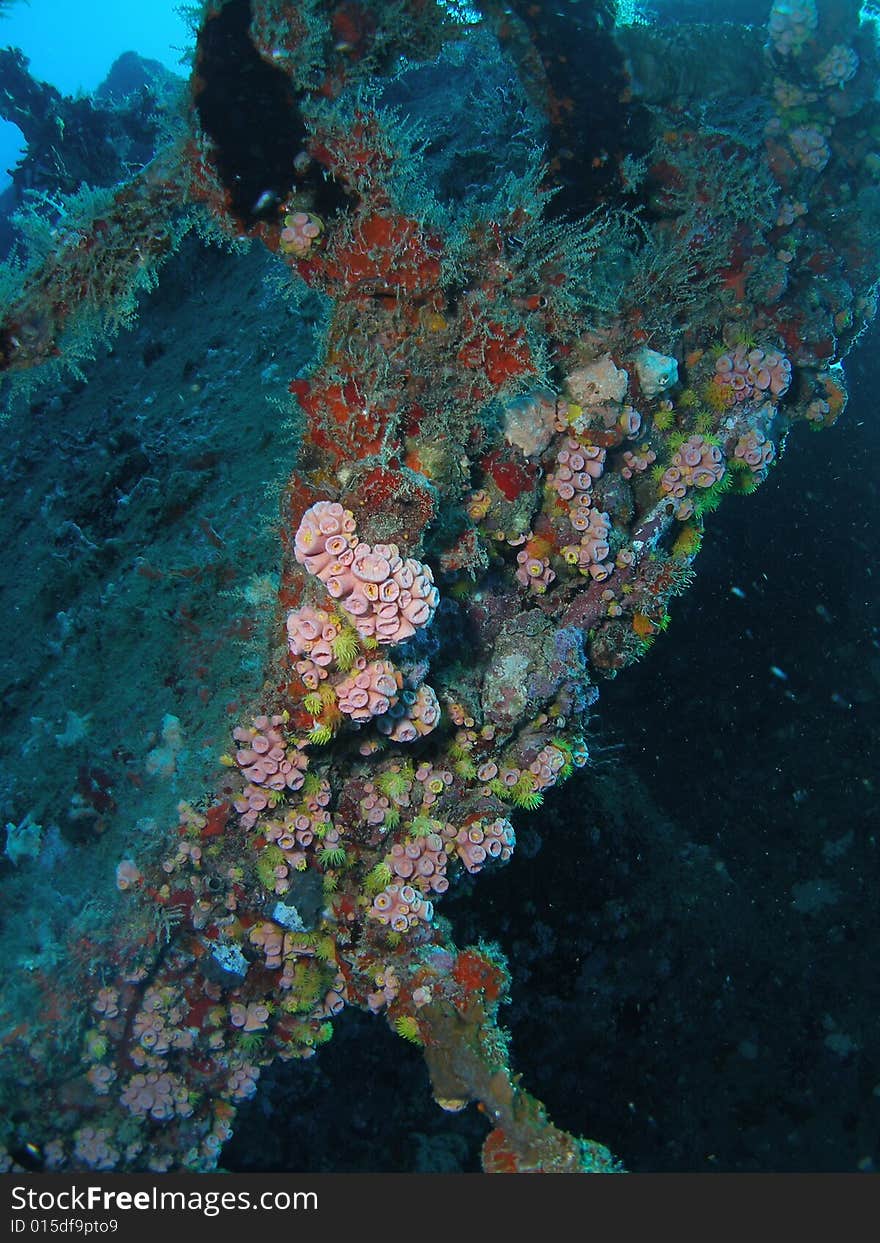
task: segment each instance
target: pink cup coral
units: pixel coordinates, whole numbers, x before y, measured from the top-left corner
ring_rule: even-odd
[[[823,170],[831,157],[831,149],[823,133],[814,126],[800,126],[790,130],[789,139],[792,150],[799,163],[804,167],[818,171]]]
[[[297,790],[302,787],[308,760],[304,752],[295,746],[287,749],[284,736],[279,727],[283,725],[284,717],[257,717],[252,728],[237,727],[233,732],[234,739],[243,745],[236,751],[235,762],[248,782],[253,785],[264,786],[273,791]]]
[[[768,30],[771,45],[782,56],[796,55],[802,50],[818,26],[818,14],[815,0],[774,0],[769,17]]]
[[[488,860],[497,859],[502,862],[506,861],[511,857],[515,844],[515,835],[513,827],[507,819],[497,819],[491,822],[478,821],[458,830],[452,842],[453,847],[468,872],[474,874],[479,872]]]
[[[443,839],[438,833],[432,832],[425,836],[394,844],[386,862],[397,880],[408,881],[417,886],[423,891],[445,892],[450,887],[446,874],[447,857]]]
[[[336,686],[338,708],[355,722],[362,722],[384,715],[397,702],[402,680],[399,672],[391,662],[384,660],[367,661],[361,656],[356,662],[354,671]]]
[[[439,602],[439,595],[429,566],[413,558],[402,558],[397,544],[369,545],[358,541],[353,514],[335,502],[317,502],[304,513],[295,537],[294,548],[297,561],[323,582],[329,595],[350,614],[355,628],[363,638],[372,638],[384,645],[390,646],[404,641],[430,622]],[[297,643],[301,642],[301,622],[295,620],[287,629]]]
[[[286,215],[284,219],[284,227],[281,232],[280,243],[283,252],[299,258],[307,258],[314,249],[324,230],[323,222],[312,213],[297,211]]]
[[[432,732],[439,722],[441,713],[440,706],[435,692],[430,686],[423,684],[415,691],[404,691],[401,695],[398,703],[377,720],[377,729],[393,741],[401,743],[411,742]]]
[[[708,488],[720,481],[725,472],[724,456],[720,448],[699,435],[694,435],[684,442],[673,456],[670,465],[662,476],[660,487],[663,493],[677,499],[683,498],[690,487]]]
[[[788,390],[791,380],[791,363],[779,350],[767,350],[757,347],[750,349],[740,344],[734,351],[723,354],[715,361],[715,384],[728,395],[730,402],[743,403],[756,396],[763,401],[767,396],[780,397]]]
[[[422,897],[410,883],[401,885],[392,882],[374,898],[372,906],[368,912],[369,916],[384,925],[389,925],[394,932],[405,932],[422,921],[430,924],[433,917],[433,904]]]
[[[573,438],[566,438],[557,454],[555,470],[548,476],[548,483],[563,501],[572,501],[589,494],[595,480],[602,476],[606,454],[605,450],[593,445],[585,445]]]
[[[763,478],[775,457],[775,446],[767,437],[763,430],[756,428],[751,428],[739,437],[734,449],[734,456],[749,466],[753,474],[759,475]]]

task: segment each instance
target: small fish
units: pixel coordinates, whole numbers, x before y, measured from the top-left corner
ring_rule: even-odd
[[[788,681],[788,674],[779,667],[775,665],[771,665],[769,668],[769,672],[776,678],[782,681]]]
[[[828,624],[833,624],[833,617],[825,606],[821,603],[816,605],[815,610],[816,614],[824,621]]]
[[[271,190],[264,190],[257,199],[252,209],[255,215],[274,205],[277,201],[277,195]]]
[[[732,586],[730,589],[730,594],[740,599],[746,599],[746,592],[741,588],[737,586]]]
[[[31,1172],[41,1172],[45,1166],[45,1159],[40,1146],[27,1140],[24,1144],[11,1150],[10,1155],[20,1166]]]
[[[843,696],[835,691],[831,696],[831,702],[837,706],[849,710],[852,708],[852,704]]]

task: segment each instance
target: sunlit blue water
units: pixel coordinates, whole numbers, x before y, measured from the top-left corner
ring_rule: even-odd
[[[0,18],[0,46],[16,46],[30,59],[32,75],[55,86],[63,93],[73,95],[95,91],[115,60],[124,51],[134,50],[144,57],[155,59],[173,71],[181,71],[181,53],[192,41],[177,0],[152,0],[147,4],[123,3],[119,0],[86,0],[70,3],[65,0],[34,0],[14,3],[6,16]],[[0,190],[10,183],[5,171],[16,163],[23,146],[19,129],[8,121],[0,121]]]

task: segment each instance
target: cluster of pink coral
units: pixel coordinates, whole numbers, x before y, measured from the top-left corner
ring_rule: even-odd
[[[386,859],[387,864],[396,878],[405,882],[410,880],[424,891],[445,892],[449,886],[446,871],[447,859],[443,837],[439,833],[431,832],[425,836],[410,839],[403,843],[395,843]]]
[[[688,489],[694,487],[703,489],[711,487],[722,479],[726,470],[722,449],[701,435],[693,435],[684,442],[672,457],[671,463],[662,476],[660,486],[663,493],[677,499],[684,498]]]
[[[583,443],[568,436],[563,442],[557,454],[554,470],[548,475],[547,482],[563,501],[587,506],[591,504],[590,492],[594,483],[603,473],[606,451],[600,447]]]
[[[836,44],[831,48],[823,59],[816,65],[815,70],[818,80],[822,86],[831,89],[841,87],[855,76],[859,66],[859,58],[855,50],[842,44]]]
[[[378,790],[372,782],[366,782],[363,787],[364,793],[358,804],[359,811],[365,823],[371,826],[382,825],[391,808],[390,800]]]
[[[620,471],[623,478],[630,479],[636,474],[645,472],[656,460],[656,454],[649,444],[643,444],[634,451],[627,450],[623,454],[623,464]]]
[[[337,502],[318,501],[304,512],[295,535],[295,558],[310,573],[322,579],[331,577],[336,558],[343,554],[350,553],[357,543],[356,522],[353,513]],[[350,565],[350,556],[345,564]]]
[[[304,513],[295,536],[295,554],[297,561],[323,582],[330,596],[339,602],[351,616],[355,627],[362,638],[370,638],[389,646],[402,642],[430,622],[439,602],[439,595],[429,566],[412,558],[403,559],[396,544],[369,545],[358,541],[354,516],[337,502],[317,502]]]
[[[434,691],[428,686],[402,692],[403,679],[396,667],[386,659],[369,660],[360,655],[355,661],[351,672],[335,684],[337,708],[358,725],[377,717],[380,730],[395,742],[409,742],[432,731],[440,720],[440,708]],[[287,618],[288,645],[292,654],[300,658],[295,665],[307,689],[314,690],[329,676],[328,667],[334,662],[333,643],[341,631],[339,620],[325,610],[306,605],[290,612]],[[380,546],[373,550],[358,544],[355,556],[365,549],[375,561]],[[363,566],[365,562],[362,556],[357,564]]]
[[[184,1024],[185,1010],[180,998],[167,989],[148,988],[144,995],[142,1007],[135,1015],[132,1028],[133,1034],[140,1047],[133,1050],[132,1059],[136,1065],[147,1065],[149,1060],[142,1055],[160,1056],[172,1049],[190,1049],[193,1044],[193,1032]]]
[[[229,1014],[231,1025],[247,1033],[265,1030],[270,1014],[270,1010],[264,1002],[251,1002],[246,1004],[239,1002],[235,1002],[230,1005]]]
[[[400,990],[400,982],[393,966],[386,966],[375,975],[376,991],[367,994],[367,1001],[368,1007],[372,1013],[378,1013],[384,1006],[389,1004],[396,999]]]
[[[267,843],[283,853],[274,857],[278,860],[272,870],[274,878],[273,891],[281,897],[290,889],[292,873],[305,870],[308,864],[306,852],[318,839],[324,847],[332,848],[338,844],[338,832],[334,827],[329,813],[324,806],[314,810],[314,799],[289,811],[282,822],[272,822],[262,827]],[[324,798],[323,792],[316,797]]]
[[[243,791],[233,802],[234,809],[241,815],[246,827],[252,827],[259,813],[269,807],[272,800],[270,792],[296,791],[302,787],[309,758],[300,746],[288,747],[281,727],[286,723],[282,716],[261,716],[256,718],[252,727],[236,727],[233,732],[234,741],[244,744],[236,752],[234,760],[247,782]]]
[[[281,248],[285,253],[293,255],[298,258],[307,258],[314,248],[323,231],[323,227],[318,217],[303,211],[298,211],[286,215],[280,237]]]
[[[376,895],[368,914],[381,924],[390,926],[393,931],[400,933],[407,931],[421,922],[430,923],[433,917],[433,904],[422,897],[418,891],[409,884],[400,885],[393,882]]]
[[[776,220],[777,227],[787,227],[794,223],[795,220],[806,214],[807,208],[806,204],[800,200],[793,201],[789,199],[783,199],[780,203]]]
[[[227,1082],[227,1089],[232,1100],[240,1101],[251,1098],[256,1092],[260,1073],[259,1068],[249,1063],[245,1063],[233,1070]]]
[[[792,151],[799,163],[804,167],[818,172],[825,168],[831,156],[831,149],[823,132],[815,126],[797,126],[790,131],[788,137]]]
[[[271,822],[262,826],[262,832],[268,842],[274,844],[284,851],[296,850],[297,847],[305,848],[311,845],[314,840],[315,834],[311,817],[305,814],[299,813],[294,815],[288,814],[283,822]],[[328,819],[330,815],[326,813]]]
[[[509,860],[515,846],[515,835],[513,827],[508,820],[499,818],[491,822],[478,821],[457,830],[452,842],[455,851],[468,872],[474,874],[478,873],[488,859]]]
[[[271,922],[261,922],[251,927],[248,934],[250,942],[262,950],[265,958],[265,965],[267,969],[273,969],[281,966],[285,945],[285,934],[281,927]]]
[[[580,543],[564,546],[561,551],[565,560],[585,575],[589,574],[596,582],[604,581],[613,571],[613,563],[608,560],[610,550],[609,539],[611,527],[610,515],[594,509],[588,510],[584,509],[577,512],[572,519],[572,523],[581,534]]]
[[[168,1071],[151,1071],[133,1075],[120,1097],[121,1103],[135,1116],[149,1116],[158,1121],[166,1121],[176,1116],[182,1118],[189,1117],[193,1111],[189,1090],[183,1079]]]
[[[264,823],[261,829],[267,843],[275,846],[284,852],[286,861],[291,867],[298,870],[305,862],[304,850],[313,844],[316,837],[323,837],[331,823],[330,814],[326,809],[329,802],[329,785],[323,780],[321,789],[312,797],[295,807],[286,810],[283,820]]]
[[[426,761],[419,764],[415,773],[416,782],[420,784],[422,796],[421,800],[423,808],[432,805],[453,783],[453,774],[447,770],[434,768],[432,764]]]
[[[441,714],[440,705],[433,687],[423,684],[415,691],[404,690],[397,701],[376,723],[377,729],[393,741],[400,743],[411,742],[432,732],[439,722]]]
[[[98,1128],[91,1126],[83,1126],[74,1133],[74,1156],[86,1167],[93,1170],[106,1171],[114,1169],[119,1161],[120,1151],[110,1142],[115,1136],[110,1128]]]
[[[728,392],[731,400],[740,403],[748,401],[756,395],[762,400],[769,395],[780,397],[787,391],[791,381],[791,363],[780,351],[757,348],[748,349],[745,345],[738,345],[734,351],[723,354],[715,361],[715,384]]]
[[[234,808],[240,814],[243,825],[247,828],[252,828],[256,822],[259,814],[269,806],[270,797],[266,790],[256,785],[248,784],[243,790],[233,801]]]
[[[308,760],[304,752],[297,748],[287,749],[285,737],[279,728],[286,723],[282,716],[256,717],[252,728],[236,727],[233,731],[233,737],[237,742],[246,744],[236,752],[235,761],[248,782],[277,791],[301,789]]]
[[[184,837],[178,844],[175,855],[166,859],[163,863],[163,869],[170,874],[174,872],[181,866],[188,863],[196,870],[200,869],[202,854],[201,845]]]
[[[288,637],[288,645],[292,655],[300,658],[295,665],[307,689],[315,690],[328,675],[327,668],[334,660],[333,644],[342,630],[337,619],[324,609],[318,609],[306,605],[298,609],[291,610],[287,617],[286,625]]]
[[[119,1012],[119,989],[108,987],[101,987],[91,1005],[96,1012],[109,1019],[116,1017]]]
[[[795,108],[801,108],[808,104],[816,102],[819,97],[816,91],[807,91],[790,80],[776,77],[773,84],[773,99],[779,110],[784,111]],[[772,117],[765,127],[765,133],[777,135],[783,133],[783,127],[778,117]]]
[[[116,1071],[109,1065],[105,1063],[97,1063],[91,1066],[86,1076],[96,1095],[103,1096],[108,1094],[111,1086],[117,1077]]]
[[[536,557],[523,548],[517,555],[517,563],[516,578],[523,586],[527,586],[532,594],[543,595],[551,583],[555,581],[556,575],[550,566],[548,557]]]
[[[542,748],[529,766],[529,770],[535,779],[535,789],[540,792],[545,790],[556,784],[559,774],[566,764],[567,756],[560,748],[552,745],[547,745]]]
[[[356,722],[361,723],[386,713],[397,701],[402,683],[401,675],[392,663],[386,660],[367,661],[362,655],[356,660],[353,671],[336,686],[337,702],[339,710]]]
[[[135,864],[133,860],[127,858],[120,861],[116,869],[116,887],[121,891],[126,891],[138,885],[143,878],[142,874]]]
[[[808,42],[818,25],[818,14],[815,0],[774,0],[768,23],[768,31],[771,45],[782,56],[797,54]]]
[[[825,422],[830,414],[830,405],[827,400],[820,398],[814,398],[807,406],[805,418],[810,422],[815,423]]]
[[[751,427],[740,436],[736,443],[734,450],[734,456],[749,466],[753,474],[764,477],[775,457],[775,446],[762,429],[757,427]]]

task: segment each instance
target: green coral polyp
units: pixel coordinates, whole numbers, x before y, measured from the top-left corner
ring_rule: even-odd
[[[307,736],[309,743],[318,746],[325,746],[332,741],[334,734],[333,728],[328,724],[316,720],[308,732]]]
[[[323,868],[334,869],[338,869],[343,867],[347,858],[346,850],[342,847],[326,847],[318,851],[318,859]]]
[[[287,866],[284,852],[279,847],[270,844],[264,847],[259,853],[256,866],[257,874],[263,888],[271,892],[275,890],[277,881],[276,868]]]
[[[413,1016],[407,1015],[398,1016],[394,1021],[394,1029],[398,1036],[410,1043],[421,1046],[424,1042],[418,1022]]]
[[[331,642],[334,659],[339,669],[344,672],[350,670],[361,650],[361,644],[357,632],[349,626],[345,626]]]

